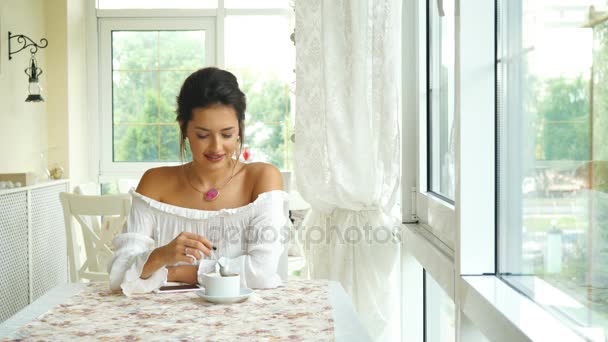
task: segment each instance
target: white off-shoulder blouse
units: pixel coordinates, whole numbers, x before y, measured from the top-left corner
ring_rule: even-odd
[[[145,280],[140,278],[144,265],[153,250],[169,243],[182,232],[192,232],[203,236],[210,240],[217,249],[214,253],[217,258],[228,257],[228,272],[241,274],[241,286],[252,288],[270,288],[279,286],[282,281],[277,271],[279,260],[283,252],[290,222],[285,215],[285,206],[288,196],[284,191],[276,190],[259,194],[255,201],[242,207],[212,211],[185,208],[160,202],[131,190],[132,206],[124,231],[113,240],[115,252],[112,262],[109,266],[110,286],[112,290],[122,289],[124,294],[144,293],[153,291],[166,284],[168,271],[166,267],[162,267]],[[214,270],[216,261],[212,258],[205,257],[192,263],[198,266],[198,282],[203,274]],[[179,263],[171,266],[175,266],[186,263]]]

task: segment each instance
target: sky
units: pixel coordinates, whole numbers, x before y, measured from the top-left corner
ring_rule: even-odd
[[[524,4],[524,28],[523,33],[524,49],[531,49],[528,55],[529,67],[529,72],[541,77],[575,77],[582,74],[588,78],[592,63],[593,43],[593,29],[582,27],[587,20],[590,6],[594,5],[597,9],[604,10],[608,9],[608,0],[527,0]]]

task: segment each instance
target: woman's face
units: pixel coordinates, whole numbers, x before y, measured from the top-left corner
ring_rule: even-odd
[[[209,107],[201,108],[196,108],[192,110],[192,118],[187,125],[187,138],[189,142],[192,154],[193,160],[197,165],[213,170],[224,168],[231,162],[232,156],[238,147],[239,126],[237,118],[236,112],[232,106],[218,104]]]

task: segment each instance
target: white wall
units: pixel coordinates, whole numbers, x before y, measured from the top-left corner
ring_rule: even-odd
[[[68,118],[68,74],[67,69],[68,65],[67,54],[67,5],[66,0],[45,0],[45,10],[47,18],[45,28],[49,41],[49,46],[45,51],[49,68],[47,77],[48,81],[48,87],[46,100],[47,104],[48,128],[47,126],[49,155],[49,163],[51,167],[56,163],[63,167],[68,178],[70,174],[68,146],[69,143]]]
[[[49,90],[48,111],[49,120],[48,125],[49,166],[57,163],[64,168],[73,185],[86,182],[93,179],[89,172],[89,151],[86,91],[86,46],[85,42],[86,24],[85,16],[86,0],[46,0],[46,7],[49,19],[46,26],[49,36],[57,43],[54,50],[49,53],[48,64],[53,66],[53,75],[49,74],[49,85],[53,91]]]
[[[30,55],[27,49],[13,56],[12,60],[8,61],[8,30],[15,34],[24,34],[37,41],[45,36],[44,0],[0,0],[0,173],[35,171],[40,170],[40,152],[47,153],[47,120],[46,111],[47,103],[26,103],[28,81],[24,71],[28,64]],[[46,52],[48,48],[39,51],[36,57],[43,72],[40,79],[42,86],[46,88],[48,76],[48,69],[46,61]]]
[[[68,108],[69,118],[68,122],[69,136],[69,174],[73,185],[95,180],[95,176],[90,169],[90,148],[93,135],[89,131],[89,112],[86,106],[95,104],[87,102],[87,75],[86,52],[86,0],[67,0],[67,37],[69,43],[67,47],[68,73]]]
[[[90,172],[87,106],[86,86],[86,46],[85,42],[86,24],[85,16],[86,0],[0,0],[0,173],[31,171],[39,172],[41,168],[40,153],[44,153],[47,160],[47,167],[62,166],[73,185],[94,179]],[[27,92],[27,78],[23,71],[29,59],[29,54],[25,51],[13,56],[13,60],[8,61],[7,50],[7,34],[9,30],[14,33],[26,34],[33,39],[47,38],[49,42],[48,47],[39,51],[36,57],[44,72],[41,78],[45,103],[24,103]]]

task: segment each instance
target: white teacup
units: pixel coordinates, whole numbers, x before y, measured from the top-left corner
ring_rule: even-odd
[[[240,278],[239,274],[231,274],[227,276],[222,276],[218,273],[207,273],[203,275],[203,285],[205,288],[205,295],[209,296],[220,297],[232,297],[240,295]]]

